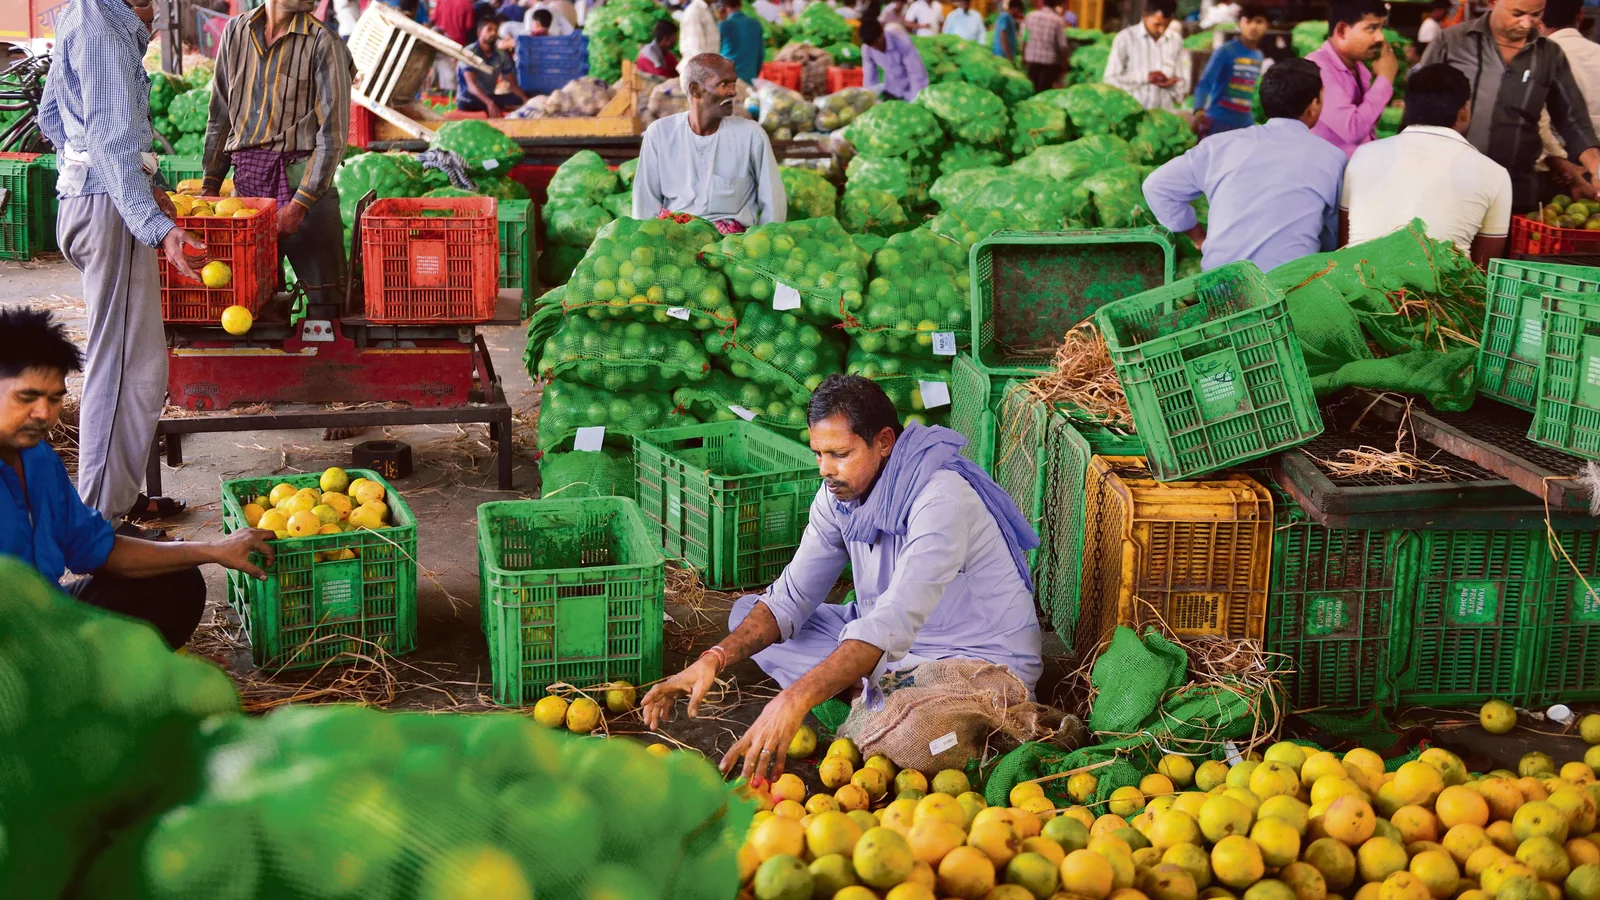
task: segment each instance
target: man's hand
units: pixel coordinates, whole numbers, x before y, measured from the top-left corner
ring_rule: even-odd
[[[723,758],[719,767],[725,776],[742,757],[744,763],[740,775],[748,780],[758,778],[775,779],[783,773],[788,748],[809,709],[790,689],[781,692],[767,704],[756,721]]]
[[[291,235],[297,233],[303,222],[307,209],[299,203],[292,200],[278,207],[276,219],[278,235]]]
[[[162,248],[167,258],[183,277],[195,281],[202,280],[198,270],[207,262],[207,246],[191,233],[179,227],[174,227],[167,232],[162,241]],[[190,255],[199,258],[191,261]]]
[[[1198,111],[1192,116],[1191,127],[1197,138],[1204,138],[1208,133],[1210,126],[1209,118],[1204,111]]]
[[[1147,77],[1148,82],[1155,85],[1164,87],[1168,77],[1163,71],[1157,70],[1152,70]]]
[[[1386,79],[1392,83],[1397,76],[1399,69],[1399,60],[1395,54],[1392,46],[1386,40],[1382,45],[1379,58],[1372,63],[1371,68],[1373,76]]]
[[[1203,245],[1207,237],[1205,226],[1197,225],[1183,233],[1190,237],[1197,250],[1203,250]]]
[[[486,116],[491,119],[504,118],[504,113],[500,107],[495,103],[491,101],[486,101],[485,106]]]
[[[687,716],[696,719],[703,698],[715,681],[718,665],[713,657],[703,656],[677,674],[658,683],[647,693],[641,704],[644,721],[648,729],[656,730],[663,724],[671,720],[673,708],[680,697],[688,695]]]
[[[237,530],[221,540],[210,544],[215,563],[229,569],[242,572],[259,580],[265,580],[266,574],[261,568],[251,563],[249,558],[252,553],[260,553],[264,558],[265,565],[271,566],[276,554],[270,541],[274,536],[273,532],[257,527]]]
[[[175,206],[168,195],[159,188],[153,187],[152,194],[162,213],[169,219],[175,221],[177,217]]]

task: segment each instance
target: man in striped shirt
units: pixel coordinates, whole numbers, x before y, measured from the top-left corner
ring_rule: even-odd
[[[1190,87],[1191,68],[1189,54],[1184,47],[1181,31],[1172,27],[1176,0],[1148,0],[1141,21],[1121,31],[1114,39],[1103,78],[1104,82],[1127,91],[1147,109],[1175,110],[1179,108]]]
[[[350,54],[335,32],[313,17],[314,0],[268,0],[264,6],[229,20],[219,43],[204,155],[204,193],[214,194],[232,165],[236,195],[276,198],[280,252],[287,257],[311,304],[322,308],[322,314],[333,315],[326,307],[342,297],[347,262],[334,173],[343,157],[347,137],[353,63]]]
[[[1023,22],[1023,29],[1026,34],[1022,54],[1028,76],[1037,92],[1051,90],[1060,81],[1063,61],[1070,51],[1066,35],[1067,24],[1059,11],[1063,0],[1043,0],[1043,6],[1028,13]]]

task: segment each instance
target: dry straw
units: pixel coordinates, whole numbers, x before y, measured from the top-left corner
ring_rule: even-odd
[[[1052,371],[1025,383],[1025,388],[1039,400],[1051,405],[1065,404],[1074,407],[1084,416],[1113,426],[1131,426],[1133,421],[1126,396],[1118,379],[1105,341],[1091,321],[1085,321],[1072,328],[1056,351]]]

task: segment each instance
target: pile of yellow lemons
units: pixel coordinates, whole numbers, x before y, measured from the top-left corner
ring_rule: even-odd
[[[180,180],[176,187],[176,193],[197,196],[203,194],[203,179],[192,178]],[[218,195],[225,197],[230,197],[236,192],[233,178],[227,178],[221,184]]]
[[[343,468],[331,467],[321,474],[318,487],[297,488],[286,482],[275,485],[267,495],[256,497],[242,509],[247,525],[272,531],[278,539],[342,533],[359,529],[380,530],[392,524],[382,484],[362,477],[351,480]],[[357,554],[351,549],[326,551],[325,558],[332,560],[355,558]]]
[[[1600,900],[1600,833],[1595,832],[1600,790],[1600,714],[1582,720],[1579,734],[1591,744],[1584,758],[1559,766],[1543,752],[1525,755],[1515,771],[1496,770],[1474,778],[1455,754],[1433,747],[1389,773],[1381,756],[1366,748],[1334,753],[1283,741],[1229,764],[1168,755],[1138,786],[1122,786],[1096,804],[1096,775],[1080,771],[1066,781],[1075,805],[1057,810],[1038,782],[1017,783],[1006,807],[988,807],[959,771],[940,772],[930,780],[878,756],[864,762],[849,740],[835,741],[818,770],[827,792],[807,797],[804,782],[788,773],[754,795],[762,805],[738,854],[744,900],[1346,900]]]
[[[613,714],[622,715],[634,709],[637,701],[637,688],[627,681],[619,680],[589,688],[572,700],[553,694],[543,697],[533,707],[533,717],[536,722],[550,728],[563,728],[576,734],[589,734],[599,727],[603,717],[600,705],[586,693],[603,694],[606,710]],[[670,748],[661,744],[651,744],[646,748],[659,756],[669,752]]]
[[[240,200],[232,197],[218,198],[201,198],[184,193],[168,191],[167,196],[172,202],[178,217],[250,218],[258,214],[259,210],[247,206]]]

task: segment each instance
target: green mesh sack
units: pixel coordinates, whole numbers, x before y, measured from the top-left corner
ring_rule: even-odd
[[[421,193],[419,182],[404,165],[394,157],[381,153],[361,153],[344,159],[335,172],[334,183],[339,193],[341,219],[347,229],[354,224],[355,206],[368,191],[374,192],[378,198],[411,197]]]
[[[946,398],[951,374],[950,358],[912,358],[882,355],[868,352],[857,346],[852,346],[848,354],[845,370],[847,374],[862,376],[875,382],[886,394],[900,413],[941,414],[948,411],[948,403],[943,403],[931,411],[924,403],[922,388],[923,383],[938,382],[946,385]]]
[[[182,156],[201,156],[204,152],[204,135],[195,133],[186,133],[173,143],[174,154]]]
[[[537,265],[537,271],[540,283],[546,285],[562,285],[569,279],[576,266],[586,254],[586,247],[549,242],[539,254]]]
[[[1066,80],[1069,86],[1098,83],[1102,78],[1110,55],[1109,45],[1092,45],[1079,48],[1073,52],[1070,60]]]
[[[1291,31],[1291,41],[1296,55],[1302,58],[1321,47],[1329,35],[1329,28],[1327,22],[1322,20],[1309,20],[1296,24]]]
[[[985,799],[990,805],[1009,806],[1009,792],[1016,784],[1093,765],[1100,765],[1093,772],[1097,779],[1096,790],[1089,803],[1103,804],[1117,787],[1136,786],[1144,775],[1155,771],[1162,753],[1150,737],[1141,736],[1068,751],[1059,746],[1038,742],[1025,743],[1003,756],[988,768],[980,768],[975,760],[969,767],[969,775],[982,781]],[[1062,808],[1078,805],[1066,791],[1066,777],[1041,783],[1047,797]]]
[[[524,156],[523,151],[517,143],[503,132],[481,119],[461,119],[447,122],[440,126],[431,148],[457,153],[467,164],[470,175],[505,175]]]
[[[625,189],[631,190],[638,164],[638,158],[634,157],[624,161],[617,167],[616,174]]]
[[[826,46],[821,48],[833,58],[836,66],[847,67],[859,67],[862,62],[862,57],[860,45],[849,42],[845,42]]]
[[[1011,111],[1011,126],[1008,149],[1012,155],[1020,157],[1032,153],[1044,146],[1059,144],[1067,140],[1070,135],[1069,125],[1064,110],[1048,101],[1036,99],[1027,99],[1016,104]]]
[[[705,335],[706,350],[721,354],[727,369],[737,378],[754,380],[788,392],[793,401],[804,404],[827,375],[840,373],[843,369],[844,345],[833,328],[814,325],[790,313],[777,311],[760,302],[750,302],[741,309],[737,328],[730,333]]]
[[[1012,168],[1024,174],[1065,182],[1075,181],[1102,169],[1139,163],[1138,156],[1128,142],[1119,137],[1108,135],[1090,135],[1073,140],[1065,144],[1046,146],[1017,161]]]
[[[1076,134],[1083,136],[1098,134],[1112,134],[1126,139],[1132,136],[1144,109],[1130,94],[1113,86],[1097,82],[1074,85],[1070,87],[1042,92],[1035,96],[1059,106],[1064,110]]]
[[[668,219],[639,220],[621,217],[604,226],[573,273],[562,296],[563,308],[570,314],[583,314],[596,319],[646,319],[663,324],[683,322],[697,329],[731,327],[736,320],[723,274],[705,269],[697,261],[698,253],[720,237],[716,229],[704,220],[688,216],[687,223]]]
[[[805,219],[837,215],[838,189],[826,178],[813,170],[789,166],[781,166],[779,170],[786,196],[789,213],[792,218]]]
[[[565,290],[565,286],[557,286],[534,300],[528,315],[527,337],[523,361],[531,379],[538,380],[541,367],[543,351],[550,337],[559,331],[564,322],[564,312],[562,308],[562,300]]]
[[[798,291],[800,306],[792,312],[814,322],[836,323],[841,305],[858,302],[865,285],[869,254],[862,253],[834,217],[823,217],[762,225],[745,233],[728,235],[700,255],[703,263],[715,271],[726,273],[733,298],[772,307],[781,285]]]
[[[888,193],[904,208],[910,209],[926,205],[929,198],[928,192],[934,175],[931,167],[904,157],[879,157],[857,154],[846,167],[846,188],[873,189]]]
[[[1015,230],[1020,226],[1017,220],[995,209],[953,208],[941,212],[928,221],[926,228],[957,243],[968,251],[979,240],[1001,230]],[[1021,225],[1027,230],[1043,230],[1029,223]]]
[[[609,496],[636,497],[637,473],[631,451],[604,448],[595,452],[581,451],[544,454],[539,461],[540,499],[567,499]]]
[[[421,195],[423,199],[441,199],[475,197],[480,195],[476,192],[452,187],[438,187],[427,191]]]
[[[816,114],[813,126],[819,131],[830,132],[838,130],[848,125],[879,102],[879,95],[873,90],[861,87],[849,87],[815,99]]]
[[[171,99],[167,111],[167,117],[181,133],[203,135],[209,118],[209,111],[212,95],[211,87],[197,88],[178,94]]]
[[[574,380],[612,391],[633,390],[659,390],[703,379],[711,366],[696,332],[687,328],[639,322],[599,321],[583,316],[571,316],[546,343],[541,360],[540,377]]]
[[[748,379],[737,379],[723,371],[715,370],[702,381],[676,389],[673,393],[673,401],[687,414],[706,422],[719,422],[740,419],[751,422],[803,442],[807,440],[806,400],[797,400],[788,389]]]
[[[189,85],[182,79],[159,72],[150,75],[149,109],[153,116],[165,116],[173,99],[189,90]]]
[[[850,44],[853,40],[853,27],[834,9],[825,3],[807,5],[795,22],[792,35],[794,39],[808,43],[815,47],[826,48],[839,44]]]
[[[879,103],[862,114],[843,131],[845,137],[863,154],[880,158],[906,156],[915,151],[933,152],[944,143],[944,133],[937,117],[925,107],[896,100],[888,100]]]
[[[1120,626],[1114,630],[1108,645],[1096,658],[1091,673],[1091,681],[1096,691],[1087,724],[1093,733],[1125,736],[1136,732],[1157,709],[1166,693],[1178,687],[1187,679],[1187,654],[1181,646],[1166,639],[1152,629],[1141,636],[1130,627]]]
[[[631,217],[632,205],[632,191],[623,191],[607,197],[601,206],[616,219]]]
[[[622,61],[634,59],[640,47],[651,40],[655,22],[662,19],[670,19],[669,11],[649,0],[611,0],[594,9],[586,20],[584,32],[588,39],[589,75],[608,83],[616,83],[620,78]]]
[[[860,307],[848,308],[842,322],[859,349],[872,353],[934,359],[934,334],[953,332],[956,347],[970,346],[970,304],[966,253],[959,243],[937,234],[925,227],[892,236],[873,258],[866,296]]]
[[[541,398],[537,426],[539,449],[544,452],[574,450],[571,441],[580,427],[604,427],[606,438],[627,436],[670,424],[692,424],[687,421],[672,423],[674,405],[669,396],[661,391],[611,392],[575,382],[558,380],[546,385]]]
[[[848,181],[840,208],[840,222],[847,231],[853,233],[869,233],[887,237],[905,230],[910,226],[905,210],[892,194],[882,190],[851,185]]]
[[[192,741],[203,720],[238,715],[239,701],[229,677],[208,660],[174,654],[150,625],[69,599],[30,566],[12,557],[0,559],[0,687],[0,881],[8,898],[59,898],[116,826],[148,817],[181,799],[202,769]],[[131,894],[104,893],[92,896],[125,897]]]
[[[602,228],[614,220],[614,215],[601,205],[576,205],[546,206],[547,222],[547,233],[552,241],[573,246],[587,246],[594,242]]]
[[[1141,164],[1158,166],[1182,154],[1199,142],[1189,125],[1180,117],[1173,113],[1163,110],[1147,110],[1141,117],[1129,144]]]
[[[546,190],[550,205],[599,205],[610,195],[618,192],[622,188],[618,177],[595,151],[585,150],[572,155],[556,169]]]
[[[511,178],[507,176],[480,176],[473,179],[478,194],[500,200],[528,200],[530,196],[525,186]]]
[[[1013,229],[1053,231],[1071,227],[1082,227],[1094,218],[1093,195],[1082,184],[1072,185],[1047,179],[1009,173],[981,184],[963,201],[952,208],[976,219],[992,211],[1002,214]]]
[[[1004,151],[990,147],[978,147],[959,142],[951,145],[940,158],[939,165],[940,177],[957,172],[977,168],[993,168],[1005,165],[1010,160]]]
[[[869,261],[871,256],[886,243],[887,238],[873,234],[859,233],[850,235],[853,244]]]
[[[978,188],[990,181],[1006,175],[1009,169],[994,166],[980,166],[942,174],[934,183],[930,189],[930,197],[942,207],[946,208],[963,203]]]
[[[976,145],[988,145],[997,143],[1005,136],[1009,127],[1009,118],[1004,102],[991,91],[968,83],[943,83],[930,85],[917,94],[915,103],[927,109],[934,114],[952,137]]]
[[[1134,167],[1119,167],[1098,171],[1083,179],[1080,186],[1092,196],[1096,222],[1101,228],[1122,228],[1151,223],[1142,188],[1145,171]]]

